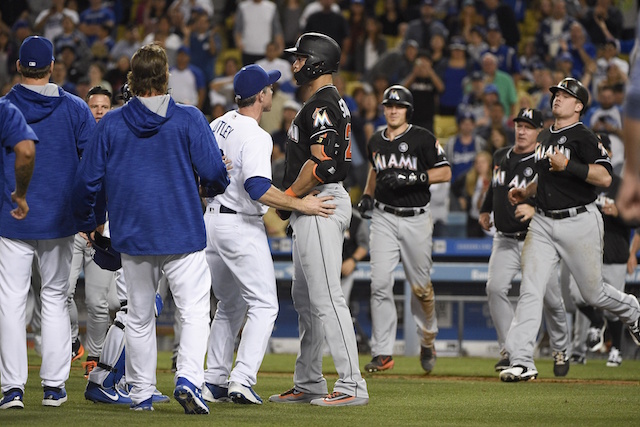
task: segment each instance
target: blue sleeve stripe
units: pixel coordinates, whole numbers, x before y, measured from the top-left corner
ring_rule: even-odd
[[[250,196],[252,200],[257,200],[265,194],[271,186],[271,180],[265,177],[255,176],[257,177],[252,177],[246,180],[244,184],[244,188]]]

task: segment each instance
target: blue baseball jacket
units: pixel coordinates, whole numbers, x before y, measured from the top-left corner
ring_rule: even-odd
[[[136,97],[120,108],[107,113],[100,121],[79,166],[73,193],[74,218],[80,231],[93,231],[96,226],[93,208],[99,189],[105,184],[112,245],[116,250],[132,256],[185,254],[204,249],[206,245],[206,234],[198,188],[200,184],[222,194],[229,183],[228,175],[215,139],[203,114],[195,107],[176,104],[171,98],[165,118],[151,111]]]

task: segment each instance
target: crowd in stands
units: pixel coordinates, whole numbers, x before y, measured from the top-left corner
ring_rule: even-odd
[[[123,101],[120,93],[125,82],[132,53],[143,44],[155,42],[166,48],[170,64],[170,93],[177,102],[198,106],[211,121],[235,106],[232,77],[243,65],[256,62],[267,70],[278,69],[283,75],[275,90],[272,111],[264,114],[260,125],[274,136],[274,177],[281,176],[286,128],[305,97],[293,81],[289,59],[283,50],[294,45],[300,33],[314,30],[333,37],[342,47],[341,70],[335,81],[352,113],[353,167],[347,183],[357,201],[367,175],[366,143],[375,130],[386,123],[381,108],[382,93],[390,84],[402,84],[412,92],[415,102],[412,122],[432,130],[445,149],[453,170],[451,184],[434,186],[432,204],[439,207],[435,236],[441,233],[449,210],[468,211],[467,236],[484,236],[475,220],[490,178],[491,152],[514,143],[513,118],[520,108],[539,108],[550,124],[550,87],[568,76],[580,79],[590,92],[590,105],[582,121],[595,131],[608,133],[612,141],[614,171],[620,172],[624,158],[621,111],[629,67],[628,58],[635,36],[637,3],[609,0],[275,0],[30,0],[0,2],[0,96],[20,81],[15,66],[20,44],[29,35],[40,34],[54,43],[56,60],[52,80],[65,90],[84,98],[91,87],[101,86],[114,92],[114,106]]]

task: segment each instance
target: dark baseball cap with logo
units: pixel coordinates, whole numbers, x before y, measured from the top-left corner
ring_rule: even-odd
[[[519,111],[517,117],[512,121],[517,122],[525,122],[531,124],[535,128],[543,128],[543,118],[542,114],[540,110],[524,108]]]
[[[54,61],[53,52],[53,46],[50,40],[44,37],[36,36],[28,36],[23,42],[19,50],[19,59],[21,66],[34,69],[46,67]]]

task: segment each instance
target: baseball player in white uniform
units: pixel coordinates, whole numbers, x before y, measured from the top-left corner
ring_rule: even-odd
[[[205,213],[207,240],[206,257],[212,273],[212,285],[215,296],[219,300],[210,333],[203,397],[211,403],[231,399],[236,403],[262,404],[262,399],[251,387],[256,384],[257,373],[262,362],[278,311],[275,274],[264,224],[262,218],[269,206],[284,210],[296,210],[308,215],[328,216],[336,206],[322,203],[332,198],[310,196],[300,199],[286,195],[271,184],[271,155],[273,144],[271,136],[258,125],[263,112],[271,110],[273,90],[271,86],[280,78],[281,72],[276,70],[267,72],[258,65],[253,64],[242,68],[234,77],[234,88],[238,108],[213,121],[210,126],[221,149],[232,163],[229,186],[224,193],[210,200]],[[235,340],[246,317],[234,367],[231,371]]]

